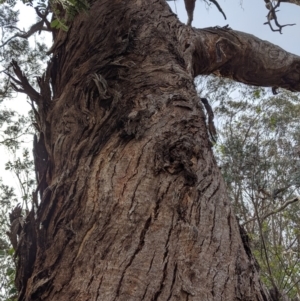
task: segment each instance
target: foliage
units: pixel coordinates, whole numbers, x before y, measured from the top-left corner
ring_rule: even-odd
[[[11,301],[16,300],[16,289],[14,283],[15,274],[14,255],[15,251],[11,245],[6,234],[9,230],[9,220],[8,215],[19,201],[23,208],[27,209],[31,208],[31,201],[32,193],[35,183],[33,179],[33,163],[29,151],[26,149],[22,149],[22,156],[15,156],[19,152],[15,151],[14,158],[6,163],[6,169],[12,172],[16,178],[20,188],[20,192],[16,191],[16,186],[14,188],[4,184],[0,178],[0,213],[1,211],[0,220],[0,271],[1,269],[0,278],[0,301]]]
[[[13,257],[14,251],[7,240],[6,233],[9,229],[8,224],[8,212],[12,210],[13,204],[17,203],[16,195],[13,188],[3,184],[2,180],[0,179],[0,236],[0,271],[1,269],[0,278],[0,300],[13,300],[16,293],[16,290],[14,284],[14,277],[15,273]]]
[[[33,179],[33,163],[30,157],[30,152],[26,149],[22,149],[23,152],[21,156],[18,156],[6,163],[6,169],[12,172],[16,178],[20,188],[20,192],[16,191],[16,186],[14,188],[4,184],[0,178],[0,209],[1,213],[0,222],[0,271],[1,269],[0,278],[0,301],[11,301],[16,300],[16,289],[14,283],[15,274],[14,255],[15,251],[8,240],[8,236],[6,234],[9,230],[9,220],[8,215],[19,201],[23,208],[27,209],[27,210],[31,208],[31,202],[32,192],[34,188],[35,182]]]
[[[54,17],[52,22],[51,23],[51,27],[57,29],[61,29],[65,31],[69,30],[68,29],[67,23],[68,23],[73,20],[77,13],[81,12],[82,11],[88,11],[89,6],[87,1],[85,0],[52,0],[50,3],[53,12],[55,17]]]
[[[18,21],[19,13],[12,4],[1,4],[0,15],[0,25],[1,29],[0,40],[1,40],[0,47],[0,60],[1,64],[0,71],[0,103],[4,100],[15,96],[14,90],[11,87],[9,78],[7,75],[11,68],[10,62],[14,59],[18,58],[18,63],[22,66],[22,70],[27,74],[29,79],[34,80],[36,76],[40,76],[42,68],[41,68],[46,57],[46,47],[45,43],[31,39],[24,38],[26,32],[18,28]]]

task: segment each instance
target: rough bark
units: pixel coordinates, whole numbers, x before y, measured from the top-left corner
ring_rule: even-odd
[[[58,31],[52,51],[52,58],[44,77],[38,80],[41,90],[38,95],[31,91],[32,98],[38,106],[38,124],[41,134],[35,145],[39,145],[42,167],[37,172],[41,184],[38,188],[42,196],[36,215],[36,219],[29,228],[35,229],[36,245],[20,262],[29,261],[33,269],[24,276],[24,269],[18,270],[19,300],[96,300],[100,301],[155,300],[221,300],[266,301],[270,299],[259,280],[259,273],[244,234],[242,236],[226,195],[226,190],[211,150],[204,114],[193,81],[195,75],[217,73],[242,81],[259,85],[276,85],[299,91],[299,58],[254,37],[228,29],[215,28],[195,30],[180,23],[163,0],[154,1],[138,0],[102,0],[92,3],[90,13],[77,16],[67,33]]]

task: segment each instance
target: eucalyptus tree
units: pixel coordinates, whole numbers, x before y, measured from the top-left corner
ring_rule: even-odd
[[[18,57],[14,57],[6,72],[15,91],[27,94],[32,104],[37,134],[34,140],[35,166],[38,184],[33,196],[32,210],[22,219],[19,213],[11,224],[21,221],[14,234],[18,239],[16,250],[17,263],[16,282],[19,300],[236,300],[271,300],[271,296],[261,283],[257,265],[249,248],[247,238],[238,225],[218,166],[214,157],[202,106],[194,84],[194,78],[199,75],[214,74],[252,85],[280,87],[293,91],[300,91],[300,58],[254,36],[233,30],[229,27],[198,29],[182,24],[172,12],[164,0],[151,1],[139,0],[104,0],[88,2],[70,1],[32,3],[39,19],[27,32],[20,32],[13,26],[9,37],[1,44],[3,49],[16,39],[24,41],[33,34],[42,31],[51,31],[54,45],[48,50],[49,60],[43,75],[36,77],[36,82],[18,61]]]

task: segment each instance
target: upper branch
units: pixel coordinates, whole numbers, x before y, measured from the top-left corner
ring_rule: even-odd
[[[252,85],[261,86],[281,87],[293,91],[300,91],[300,57],[290,53],[277,46],[262,40],[252,35],[232,30],[229,28],[218,28],[217,27],[194,30],[188,28],[190,38],[190,42],[185,41],[184,45],[190,46],[185,49],[186,58],[189,70],[194,76],[214,73],[215,74],[231,78],[237,81]]]

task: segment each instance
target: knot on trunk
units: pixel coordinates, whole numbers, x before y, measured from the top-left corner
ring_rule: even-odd
[[[121,120],[120,125],[124,129],[121,133],[121,137],[126,138],[134,138],[138,139],[142,137],[144,133],[147,129],[147,125],[150,126],[149,123],[149,119],[154,113],[154,111],[146,109],[145,110],[133,111]]]
[[[156,173],[163,171],[165,171],[172,175],[181,174],[185,179],[187,186],[194,186],[197,181],[197,176],[195,170],[195,164],[197,160],[198,156],[198,148],[190,137],[186,137],[175,141],[171,141],[168,139],[163,143],[157,146],[155,158],[155,169]]]

